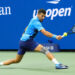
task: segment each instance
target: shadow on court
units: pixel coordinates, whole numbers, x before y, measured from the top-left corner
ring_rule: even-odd
[[[18,70],[17,69],[30,71],[38,71],[49,72],[53,72],[57,70],[52,67],[50,69],[48,68],[49,69],[41,68],[28,68],[16,67],[9,67],[3,68],[5,67],[1,68],[0,69],[13,70],[11,69],[16,70],[14,69]]]

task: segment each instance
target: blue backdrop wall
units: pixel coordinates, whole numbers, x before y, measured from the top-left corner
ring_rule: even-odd
[[[0,49],[18,49],[19,44],[19,40],[25,28],[28,24],[31,18],[35,16],[36,16],[38,9],[43,8],[46,10],[46,17],[42,24],[43,24],[44,28],[49,31],[53,33],[53,34],[62,35],[64,31],[65,32],[68,31],[75,23],[75,0],[11,0],[13,1],[9,0],[1,0],[0,3]],[[52,42],[59,44],[60,48],[63,49],[75,49],[75,43],[74,45],[75,39],[75,34],[73,35],[69,35],[71,36],[66,37],[59,41],[55,39],[51,38],[48,38],[42,34],[39,31],[39,33],[35,39],[37,42],[42,43],[47,43],[47,40],[49,39],[54,41]]]

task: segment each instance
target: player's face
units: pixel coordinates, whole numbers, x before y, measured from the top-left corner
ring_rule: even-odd
[[[42,13],[41,13],[37,15],[41,23],[43,21],[46,15]]]

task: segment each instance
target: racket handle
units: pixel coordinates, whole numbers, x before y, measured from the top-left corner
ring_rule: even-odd
[[[63,34],[62,37],[65,37]]]

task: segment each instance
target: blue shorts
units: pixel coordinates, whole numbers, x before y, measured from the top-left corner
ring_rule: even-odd
[[[30,39],[26,41],[21,41],[20,39],[18,52],[19,55],[23,55],[26,51],[34,51],[34,50],[39,44],[32,39]]]

